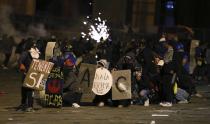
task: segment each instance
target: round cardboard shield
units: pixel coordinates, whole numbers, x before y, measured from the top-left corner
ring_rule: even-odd
[[[97,95],[104,95],[110,90],[112,86],[113,80],[111,73],[106,69],[102,67],[103,68],[97,68],[96,70],[94,79],[93,84],[92,91]]]

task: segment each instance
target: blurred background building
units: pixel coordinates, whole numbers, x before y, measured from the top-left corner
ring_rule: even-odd
[[[97,17],[99,12],[102,13],[101,17],[106,19],[109,23],[110,26],[114,29],[122,29],[126,27],[127,29],[131,28],[134,32],[141,33],[156,33],[160,27],[172,27],[178,25],[183,25],[191,27],[197,32],[196,35],[197,36],[204,39],[209,39],[208,34],[210,26],[210,17],[208,14],[210,7],[210,1],[206,0],[0,0],[0,7],[5,6],[10,6],[12,10],[12,14],[10,17],[12,21],[16,28],[23,28],[32,23],[41,23],[45,24],[48,29],[53,31],[54,30],[66,29],[72,30],[76,32],[82,21],[86,16]]]

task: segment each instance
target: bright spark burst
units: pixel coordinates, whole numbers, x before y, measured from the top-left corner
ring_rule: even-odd
[[[108,27],[106,25],[106,21],[101,19],[102,18],[98,17],[95,19],[96,23],[94,24],[90,24],[89,27],[89,33],[85,34],[87,33],[81,32],[82,37],[84,38],[88,36],[92,39],[97,40],[95,41],[99,42],[102,40],[100,39],[105,40],[109,37],[109,35],[108,31],[109,31]],[[83,24],[86,25],[90,22],[88,22],[84,21]],[[88,40],[89,40],[89,38],[85,38]]]

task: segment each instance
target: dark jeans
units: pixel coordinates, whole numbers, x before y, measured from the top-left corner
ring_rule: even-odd
[[[79,105],[82,94],[81,93],[73,92],[70,91],[68,92],[63,93],[63,100],[64,106],[68,106],[74,103],[78,103]]]
[[[172,102],[174,97],[173,88],[173,84],[171,82],[173,75],[165,75],[164,77],[163,75],[162,86],[162,92],[161,97],[162,95],[162,100],[166,102]]]
[[[28,107],[33,107],[33,90],[25,87],[21,87],[21,95],[22,99],[21,97],[21,103],[22,105],[26,105]]]
[[[131,102],[131,99],[126,99],[122,100],[114,100],[113,102],[115,107],[116,106],[121,105],[125,107],[129,106]]]

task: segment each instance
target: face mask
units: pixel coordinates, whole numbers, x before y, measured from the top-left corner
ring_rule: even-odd
[[[32,56],[33,59],[38,59],[39,57],[40,52],[39,51],[37,48],[31,48],[29,51],[31,56]]]

